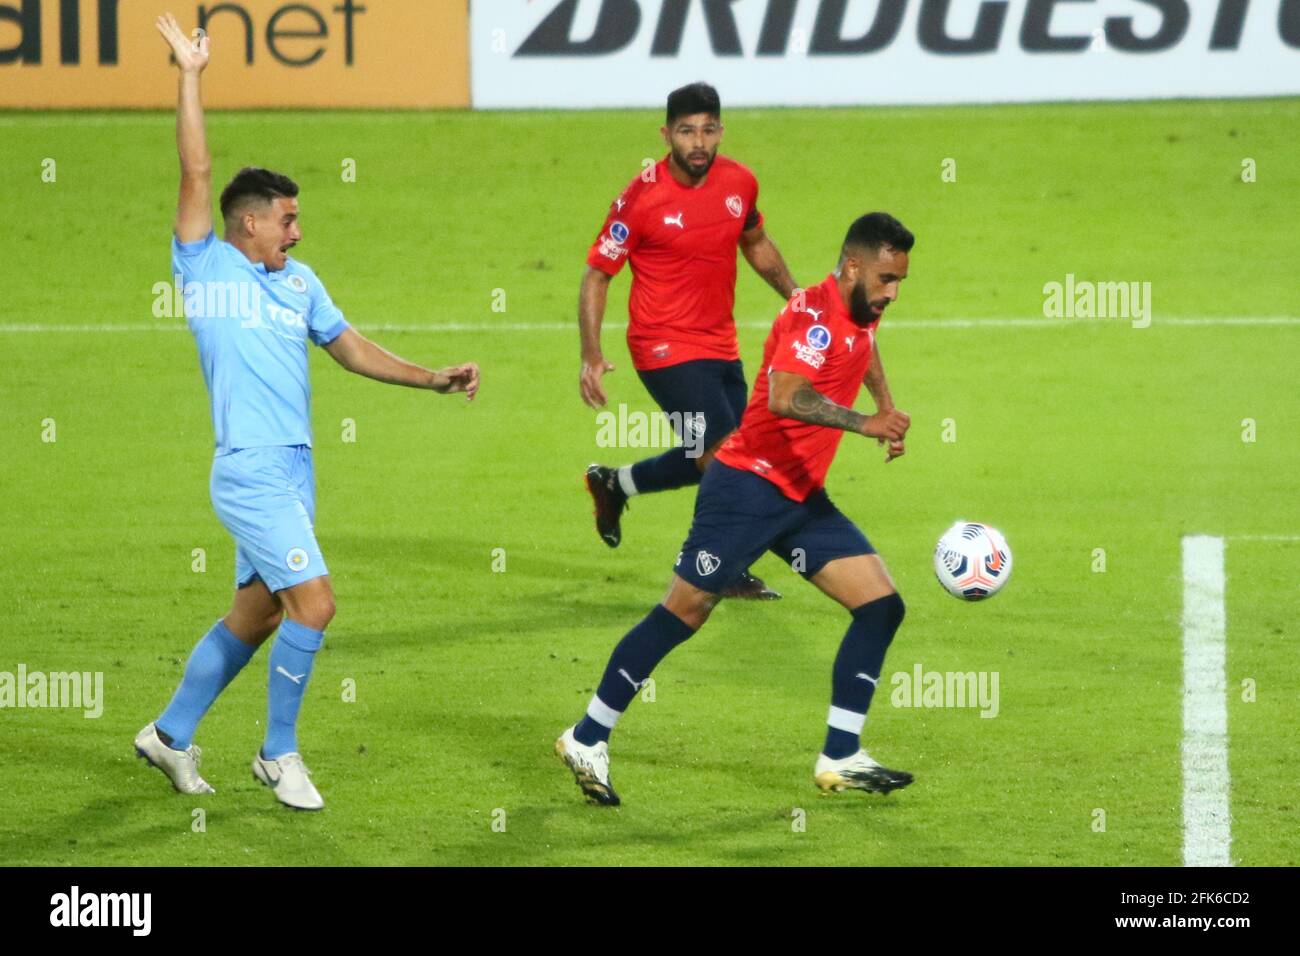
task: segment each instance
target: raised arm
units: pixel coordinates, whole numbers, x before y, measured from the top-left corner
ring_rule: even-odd
[[[579,314],[581,353],[580,393],[584,401],[593,408],[603,406],[607,400],[601,381],[603,375],[614,370],[614,366],[605,360],[600,344],[600,332],[606,306],[608,289],[612,276],[588,265],[583,277],[580,291]]]
[[[342,366],[349,371],[386,383],[431,390],[444,394],[464,392],[469,400],[473,399],[479,387],[479,372],[477,364],[469,363],[433,370],[411,363],[387,351],[351,328],[347,329],[323,348]]]
[[[789,299],[798,287],[789,270],[779,250],[760,224],[749,230],[742,233],[740,239],[740,248],[746,259],[757,274],[761,277],[784,299]]]
[[[778,416],[825,426],[894,442],[902,441],[910,425],[910,419],[906,414],[894,409],[882,410],[869,416],[833,402],[817,391],[810,380],[794,373],[773,370],[769,376],[769,410]]]
[[[211,190],[211,159],[207,147],[200,91],[200,77],[209,60],[209,39],[205,34],[195,43],[182,30],[174,17],[169,13],[157,19],[156,26],[171,48],[179,70],[179,88],[177,114],[177,141],[181,170],[180,191],[174,228],[175,234],[183,244],[204,239],[212,229]]]

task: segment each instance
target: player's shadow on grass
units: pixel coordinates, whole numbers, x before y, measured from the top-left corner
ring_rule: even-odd
[[[113,750],[113,745],[96,740],[74,751],[75,771],[64,765],[61,805],[78,804],[75,810],[49,814],[31,813],[21,834],[3,834],[4,858],[9,865],[76,866],[131,865],[172,865],[180,855],[195,865],[318,863],[347,866],[353,860],[341,858],[334,841],[323,841],[330,857],[326,860],[267,859],[265,854],[238,859],[231,855],[249,842],[263,846],[287,827],[298,830],[323,820],[322,815],[293,813],[278,805],[265,788],[252,782],[214,781],[219,794],[195,796],[177,793],[158,771],[132,755],[128,758]],[[230,833],[240,834],[232,844]]]
[[[508,736],[491,734],[493,741],[509,740],[503,748],[487,750],[469,728],[491,726],[488,712],[426,714],[426,719],[443,729],[452,766],[476,766],[476,773],[438,781],[480,806],[499,808],[507,825],[504,831],[491,830],[479,819],[440,844],[436,860],[423,853],[401,861],[409,865],[737,865],[744,866],[873,865],[879,856],[898,864],[914,858],[967,862],[964,852],[937,844],[927,832],[928,802],[911,794],[873,795],[854,793],[822,796],[813,786],[803,759],[761,772],[761,780],[746,783],[736,761],[703,744],[704,759],[685,758],[679,742],[670,735],[623,749],[616,758],[614,779],[625,800],[619,809],[585,806],[568,770],[554,757],[550,745],[558,727],[514,709],[495,717],[510,727]],[[794,809],[806,812],[805,830],[794,828]]]
[[[355,865],[361,862],[340,854],[340,847],[331,839],[309,837],[306,845],[294,834],[305,829],[316,831],[329,825],[324,814],[298,813],[278,805],[265,789],[224,785],[216,795],[192,796],[176,793],[161,779],[121,779],[121,793],[95,798],[76,811],[42,820],[39,829],[23,835],[22,851],[9,859],[9,863],[47,865],[173,865],[181,854],[192,865]],[[196,808],[205,810],[201,830],[194,830]],[[259,852],[255,855],[238,856],[250,842]]]
[[[22,865],[149,865],[167,863],[175,858],[176,844],[187,837],[202,840],[202,834],[192,834],[195,808],[202,808],[213,817],[231,818],[231,807],[217,809],[213,796],[193,797],[176,793],[161,779],[141,779],[141,775],[106,768],[105,773],[90,776],[112,787],[115,792],[86,800],[78,809],[63,814],[43,816],[21,836],[18,850],[6,855],[8,863]],[[157,849],[157,860],[150,855],[150,848]],[[157,777],[157,770],[147,770]]]
[[[873,865],[873,854],[867,846],[818,839],[815,834],[832,813],[841,824],[835,832],[879,830],[888,820],[889,857],[898,860],[900,846],[932,859],[939,849],[911,822],[915,809],[894,798],[879,799],[868,805],[850,805],[847,800],[806,795],[797,802],[808,810],[811,821],[809,831],[794,831],[790,807],[774,808],[770,797],[744,798],[722,807],[715,800],[697,804],[674,802],[672,809],[655,808],[654,801],[664,795],[644,787],[619,809],[585,806],[569,779],[563,787],[545,787],[545,797],[508,809],[508,830],[500,834],[481,827],[468,839],[443,842],[436,859],[407,859],[408,864],[515,866],[550,865],[645,866],[649,865],[748,866]],[[955,865],[964,862],[964,855],[950,847],[943,852]]]

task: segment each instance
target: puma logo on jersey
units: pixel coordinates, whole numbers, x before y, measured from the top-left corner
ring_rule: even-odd
[[[683,212],[679,212],[676,217],[663,216],[663,221],[665,225],[675,225],[684,230],[683,218],[684,214]]]
[[[852,352],[856,337],[857,336],[845,336],[845,343],[849,351]]]
[[[814,322],[820,322],[820,317],[824,310],[818,310],[807,307],[805,307],[803,311],[813,317]]]

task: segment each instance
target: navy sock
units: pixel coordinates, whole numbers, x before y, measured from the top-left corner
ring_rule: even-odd
[[[674,489],[700,483],[701,473],[697,465],[698,459],[686,457],[686,447],[675,447],[658,456],[637,462],[631,466],[631,477],[637,491],[642,494]]]
[[[601,681],[584,717],[575,728],[574,737],[583,745],[590,746],[607,739],[615,724],[655,667],[672,649],[689,638],[695,632],[662,605],[656,605],[646,617],[624,636],[612,653]]]
[[[832,700],[828,718],[828,729],[823,753],[833,759],[842,759],[855,753],[860,748],[860,735],[883,665],[885,654],[904,616],[906,606],[896,592],[853,609],[851,623],[842,642],[833,667]]]

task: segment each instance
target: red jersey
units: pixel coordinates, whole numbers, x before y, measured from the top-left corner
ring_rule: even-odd
[[[586,258],[589,265],[612,276],[629,260],[633,274],[629,303],[628,343],[635,368],[649,371],[697,359],[735,360],[739,358],[733,314],[737,248],[741,232],[762,225],[762,217],[755,206],[759,185],[747,167],[718,154],[703,184],[695,188],[681,185],[671,174],[665,157],[652,170],[634,179],[612,205],[604,226]]]
[[[822,283],[803,292],[802,310],[794,309],[801,297],[797,294],[776,319],[765,345],[763,366],[756,379],[753,394],[738,428],[726,441],[715,458],[729,466],[754,472],[775,484],[787,497],[801,502],[822,486],[844,432],[840,429],[779,417],[769,410],[769,376],[772,371],[792,372],[808,379],[819,393],[841,406],[852,407],[871,363],[877,319],[864,326],[856,325],[840,295],[834,274]]]

